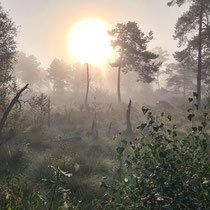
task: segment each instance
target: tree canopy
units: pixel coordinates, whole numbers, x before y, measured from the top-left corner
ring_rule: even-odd
[[[15,61],[16,49],[16,43],[15,39],[17,30],[17,28],[14,23],[9,17],[7,12],[3,11],[1,4],[0,7],[0,110],[5,110],[8,96],[14,89],[15,88],[15,84],[13,80],[12,79],[12,72]]]
[[[146,36],[139,28],[136,22],[131,22],[129,21],[127,24],[118,23],[115,28],[108,32],[114,39],[111,43],[113,47],[118,53],[118,58],[110,65],[120,68],[125,73],[129,71],[136,71],[139,76],[139,80],[146,82],[150,82],[154,80],[153,74],[158,71],[159,65],[153,61],[159,56],[147,50],[147,44],[152,40],[153,36],[152,30]]]
[[[189,8],[178,20],[175,26],[175,33],[174,38],[178,40],[179,44],[179,47],[185,47],[184,49],[176,53],[176,58],[178,58],[178,61],[182,61],[186,56],[195,61],[197,65],[197,84],[198,100],[198,104],[200,104],[201,98],[201,85],[202,75],[206,75],[206,78],[209,77],[210,61],[209,63],[210,57],[210,50],[209,52],[210,44],[210,24],[209,20],[210,14],[210,0],[189,0],[190,4]],[[167,3],[170,6],[176,4],[180,6],[187,2],[186,0],[173,0]]]

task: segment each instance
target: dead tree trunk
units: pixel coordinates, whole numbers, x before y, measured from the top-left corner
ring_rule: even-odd
[[[107,136],[109,137],[111,133],[112,123],[111,121],[108,128]]]
[[[118,75],[117,86],[118,100],[118,104],[122,103],[121,102],[121,98],[120,87],[120,76],[121,72],[121,68],[119,65],[118,71]]]
[[[48,99],[48,128],[50,128],[51,124],[51,111],[50,113],[51,109],[50,111],[51,106],[49,105],[51,105],[50,96]]]
[[[89,74],[89,67],[88,63],[86,64],[87,70],[87,86],[85,100],[85,108],[87,112],[88,106],[88,101],[89,87],[89,81],[90,83]]]
[[[132,133],[132,129],[130,117],[131,107],[131,103],[132,103],[130,99],[128,106],[127,113],[126,111],[126,116],[127,130],[126,129],[127,133]]]
[[[94,140],[99,138],[99,132],[98,134],[97,124],[95,119],[93,119],[91,130],[91,135]]]
[[[200,13],[199,22],[199,26],[198,43],[198,65],[197,82],[197,92],[198,96],[197,101],[198,106],[200,106],[201,100],[201,80],[202,64],[202,29],[203,13],[203,0],[201,0]]]
[[[91,135],[93,136],[94,135],[95,127],[95,120],[93,120],[91,130]]]
[[[24,92],[26,88],[27,90],[27,88],[29,84],[26,85],[18,92],[9,105],[4,113],[0,122],[0,139],[2,139],[2,131],[8,116],[10,112],[15,104],[16,103],[17,103],[19,98],[23,91]]]

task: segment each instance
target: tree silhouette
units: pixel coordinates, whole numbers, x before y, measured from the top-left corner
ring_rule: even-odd
[[[24,83],[22,84],[28,83],[30,84],[30,88],[31,88],[37,91],[41,91],[41,87],[42,87],[47,84],[46,83],[45,79],[46,75],[44,74],[45,70],[40,66],[40,62],[38,62],[36,57],[32,55],[27,56],[25,53],[21,52],[19,52],[17,58],[17,63],[15,66],[14,70],[14,74],[19,84],[20,83]]]
[[[167,64],[166,62],[169,60],[169,55],[167,51],[162,49],[162,47],[156,47],[152,49],[152,52],[158,55],[158,57],[156,59],[157,64],[161,63],[161,67],[157,73],[156,74],[156,81],[158,86],[158,90],[161,90],[161,86],[160,77],[161,74],[165,74],[166,72],[165,68]]]
[[[110,66],[118,68],[118,79],[117,83],[118,103],[121,103],[120,84],[120,76],[121,72],[126,73],[129,71],[137,71],[139,78],[137,79],[149,83],[154,80],[154,75],[152,75],[158,71],[160,65],[153,61],[159,56],[151,52],[147,51],[147,43],[153,38],[151,30],[147,36],[138,28],[137,23],[133,22],[129,22],[126,24],[117,24],[115,28],[107,32],[114,38],[111,42],[112,46],[116,51],[118,55],[115,61]]]
[[[55,58],[50,65],[49,70],[48,68],[49,76],[49,77],[52,83],[53,87],[53,93],[58,96],[63,95],[69,85],[70,75],[70,69],[71,69],[70,65],[59,59]]]
[[[13,80],[12,79],[12,72],[13,66],[15,62],[16,48],[16,43],[15,39],[17,30],[17,28],[12,20],[8,17],[8,13],[4,11],[3,10],[1,4],[0,6],[0,111],[4,111],[6,109],[8,101],[8,96],[15,88],[15,84]]]
[[[171,63],[167,65],[166,70],[169,73],[171,73],[171,75],[167,80],[167,88],[177,92],[178,91],[182,92],[184,98],[185,96],[186,98],[187,93],[194,91],[195,91],[196,87],[195,82],[196,77],[194,72],[190,68],[188,64],[184,63]]]
[[[179,41],[179,46],[185,46],[184,51],[188,51],[192,57],[197,60],[197,86],[198,100],[197,102],[200,106],[201,98],[201,82],[202,78],[203,70],[209,71],[210,49],[209,51],[210,45],[210,24],[209,20],[210,12],[210,0],[189,0],[191,4],[188,11],[183,14],[178,20],[175,27],[175,34],[174,38]],[[170,6],[176,4],[179,6],[183,5],[187,0],[172,0],[167,4]]]

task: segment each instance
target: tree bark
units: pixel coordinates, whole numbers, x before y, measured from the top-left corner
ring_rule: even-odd
[[[160,72],[157,72],[157,80],[158,86],[158,90],[161,90],[160,81]]]
[[[108,128],[107,136],[109,137],[111,133],[112,123],[111,121]]]
[[[121,66],[119,66],[118,71],[118,75],[117,86],[118,100],[118,104],[122,103],[121,102],[121,98],[120,87],[120,76],[121,70]]]
[[[50,96],[48,99],[48,128],[52,127],[51,126],[51,112],[50,107],[51,109],[51,105]]]
[[[89,67],[88,63],[86,64],[87,70],[87,87],[86,91],[85,104],[85,108],[87,111],[88,106],[87,108],[88,103],[88,99],[89,89],[89,81],[90,83],[89,76]]]
[[[198,96],[197,101],[198,106],[200,106],[201,100],[201,80],[202,64],[202,28],[203,12],[203,0],[201,0],[200,12],[199,23],[199,29],[198,46],[198,66],[197,83],[197,92]]]
[[[26,88],[27,90],[27,88],[29,84],[26,85],[18,92],[9,105],[4,113],[0,122],[0,140],[2,137],[2,131],[8,116],[10,112],[15,104],[16,103],[17,103],[19,98],[23,91],[24,92]]]
[[[129,133],[132,133],[132,129],[130,117],[131,107],[131,103],[132,103],[130,99],[128,106],[128,108],[126,114],[127,129],[128,134]]]

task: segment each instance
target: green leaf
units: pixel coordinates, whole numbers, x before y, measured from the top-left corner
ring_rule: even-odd
[[[208,115],[208,113],[203,113],[203,116],[206,118]]]
[[[128,142],[125,140],[120,141],[126,146],[128,145]]]
[[[172,210],[174,209],[170,206],[172,205],[166,204],[162,206],[163,209]]]
[[[177,132],[175,131],[173,131],[173,137],[176,137],[177,136]]]
[[[168,129],[167,131],[170,136],[172,134],[172,130]]]
[[[52,185],[56,183],[54,181],[50,179],[44,179],[46,178],[42,179],[41,178],[41,183]]]
[[[203,130],[203,126],[198,126],[198,130],[201,132]]]
[[[195,92],[193,92],[193,96],[197,98],[196,99],[198,98],[198,94]]]
[[[164,127],[164,124],[162,122],[159,127],[160,129]]]
[[[192,127],[193,132],[196,132],[197,131],[197,127]]]
[[[146,123],[142,123],[141,125],[136,128],[139,129],[143,130],[146,126],[147,124]]]
[[[122,155],[124,151],[124,147],[118,147],[117,150],[117,159],[120,160],[121,160]]]
[[[149,123],[149,125],[152,125],[154,122],[154,120],[150,120]]]
[[[130,168],[132,165],[132,163],[128,160],[125,161],[125,162],[127,166],[127,168]]]
[[[142,107],[142,111],[145,115],[147,113],[149,109],[144,106]]]
[[[205,122],[203,122],[201,123],[204,128],[206,127],[207,123]]]
[[[154,138],[156,139],[154,140],[158,141],[162,141],[163,140],[163,136],[161,135]]]
[[[189,97],[188,99],[189,103],[193,101],[193,98]]]
[[[196,108],[197,111],[198,109],[199,108],[197,104],[195,104],[194,105]]]
[[[167,117],[170,122],[172,118],[169,114]]]
[[[192,119],[196,116],[193,114],[189,114],[188,117],[189,120],[192,121]]]
[[[152,112],[149,112],[148,115],[151,116],[152,116]]]
[[[153,129],[156,133],[159,129],[159,127],[158,126],[154,126]]]
[[[192,109],[190,107],[187,111],[188,113],[192,113]]]

